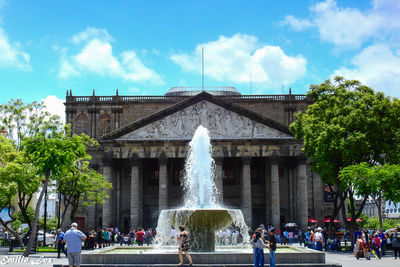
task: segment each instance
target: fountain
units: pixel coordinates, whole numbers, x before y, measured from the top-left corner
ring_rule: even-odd
[[[194,135],[189,145],[189,151],[186,162],[185,171],[185,177],[183,185],[185,194],[183,207],[178,209],[169,209],[161,211],[158,221],[156,241],[156,247],[129,247],[119,246],[109,247],[82,254],[82,262],[87,266],[106,265],[112,267],[124,265],[140,264],[140,266],[161,266],[158,264],[177,264],[177,245],[168,246],[171,235],[171,225],[177,228],[180,224],[188,230],[190,248],[193,261],[197,264],[206,264],[211,267],[215,264],[242,266],[246,267],[253,266],[253,252],[249,245],[242,245],[235,247],[215,247],[215,232],[233,224],[239,228],[244,241],[249,240],[248,231],[241,210],[237,209],[226,209],[220,206],[217,202],[219,192],[216,188],[214,181],[214,162],[211,156],[212,149],[208,130],[200,125]],[[325,253],[304,248],[288,247],[279,246],[275,261],[280,264],[292,264],[303,267],[312,265],[329,267],[338,266],[333,264],[325,264]],[[265,259],[268,263],[268,254]]]
[[[240,228],[243,240],[248,240],[248,230],[243,217],[241,210],[237,209],[227,209],[220,207],[217,198],[218,193],[214,180],[214,161],[211,155],[212,149],[209,133],[207,129],[200,125],[197,129],[189,145],[189,149],[185,167],[185,174],[183,186],[185,192],[184,201],[184,206],[179,209],[170,209],[161,211],[158,221],[157,234],[156,241],[161,244],[166,244],[170,236],[171,225],[176,228],[180,225],[184,226],[189,232],[191,250],[199,252],[211,252],[215,251],[215,232],[229,226],[233,223]]]

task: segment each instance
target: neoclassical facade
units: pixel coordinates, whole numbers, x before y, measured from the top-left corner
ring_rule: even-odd
[[[306,109],[310,103],[304,95],[241,95],[232,88],[215,88],[197,92],[189,91],[185,88],[173,88],[163,96],[118,96],[96,96],[73,96],[70,90],[65,101],[67,122],[71,124],[74,133],[85,133],[99,140],[100,147],[90,152],[93,157],[92,164],[114,187],[109,192],[109,198],[101,205],[86,208],[82,207],[77,214],[77,220],[88,228],[114,226],[126,231],[131,227],[140,226],[155,227],[160,210],[182,206],[182,193],[181,181],[189,142],[198,126],[202,125],[209,129],[213,147],[213,157],[215,161],[215,182],[221,194],[219,200],[223,206],[242,209],[246,221],[249,226],[256,226],[262,223],[267,223],[279,227],[287,222],[295,222],[304,229],[308,223],[308,218],[321,219],[331,211],[331,202],[325,202],[323,185],[318,177],[312,173],[306,158],[301,153],[302,143],[294,138],[288,127],[293,120],[295,113]]]

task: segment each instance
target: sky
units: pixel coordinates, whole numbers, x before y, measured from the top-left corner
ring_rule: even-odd
[[[317,84],[338,74],[348,79],[357,79],[369,86],[390,96],[400,97],[400,0],[327,0],[323,1],[313,0],[291,1],[205,0],[89,1],[0,0],[0,103],[5,103],[13,98],[20,98],[27,102],[43,100],[51,112],[63,115],[66,90],[71,88],[73,95],[91,95],[94,88],[96,95],[114,95],[118,87],[119,95],[162,95],[174,86],[201,86],[201,50],[204,49],[204,70],[205,86],[233,86],[243,94],[286,94],[291,87],[294,94],[305,94],[311,84]]]

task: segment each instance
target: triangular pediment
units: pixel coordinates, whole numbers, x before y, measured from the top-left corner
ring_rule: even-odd
[[[197,127],[201,125],[207,128],[210,132],[211,139],[215,140],[244,139],[280,139],[293,138],[288,128],[274,121],[265,118],[255,113],[232,104],[229,104],[206,93],[203,93],[185,100],[173,106],[149,116],[146,118],[126,126],[103,137],[103,140],[128,141],[167,140],[191,140]]]

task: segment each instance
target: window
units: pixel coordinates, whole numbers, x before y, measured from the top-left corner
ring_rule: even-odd
[[[83,133],[86,134],[88,134],[88,117],[82,112],[76,117],[75,124],[75,134],[77,134],[79,135]]]
[[[111,132],[111,116],[106,112],[100,116],[100,134],[103,135],[104,135]]]

